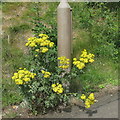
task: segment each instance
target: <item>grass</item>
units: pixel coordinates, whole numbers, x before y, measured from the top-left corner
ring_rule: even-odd
[[[96,88],[96,90],[99,89],[99,85],[101,85],[101,84],[105,86],[106,85],[108,84],[117,85],[118,80],[117,65],[116,63],[113,63],[113,61],[108,61],[105,59],[99,60],[101,59],[96,59],[96,61],[92,64],[87,66],[87,68],[85,72],[85,74],[82,74],[80,80],[81,84],[84,86],[84,90],[85,88],[88,92],[91,88]]]
[[[31,27],[27,24],[23,24],[25,23],[18,25],[10,27],[9,30],[11,34],[22,32],[25,32],[25,30],[29,30],[30,28]]]
[[[99,91],[100,88],[104,88],[106,85],[110,84],[114,86],[117,86],[118,84],[118,65],[117,63],[113,63],[113,61],[108,61],[105,59],[99,60],[101,59],[96,59],[96,61],[94,63],[87,65],[85,69],[84,70],[84,74],[81,74],[80,76],[75,79],[73,79],[71,91],[77,91],[88,92],[92,92]]]
[[[3,107],[7,106],[11,104],[18,103],[22,101],[23,97],[20,93],[18,87],[11,81],[11,77],[14,72],[20,67],[24,65],[24,62],[26,59],[24,55],[24,49],[20,49],[24,47],[25,40],[26,39],[21,36],[26,36],[26,33],[30,33],[31,36],[31,29],[33,26],[29,21],[31,20],[29,16],[35,16],[34,12],[33,11],[33,6],[37,5],[39,6],[40,14],[41,21],[48,25],[52,25],[56,24],[56,12],[58,4],[59,3],[7,3],[3,3],[3,13],[11,18],[7,20],[5,19],[6,24],[9,24],[4,26],[3,25],[4,30],[7,34],[4,35],[3,40]],[[100,88],[104,88],[106,84],[118,85],[118,75],[117,68],[118,64],[116,63],[108,57],[109,58],[96,57],[94,63],[88,65],[85,70],[85,73],[80,76],[81,77],[74,80],[73,79],[72,86],[75,92],[76,91],[83,89],[82,90],[87,92],[90,91],[94,91],[99,89]],[[99,47],[92,41],[90,31],[84,28],[85,25],[89,26],[89,21],[86,21],[89,14],[83,15],[84,13],[82,12],[84,7],[84,3],[70,3],[71,8],[72,6],[73,12],[73,57],[78,57],[80,53],[84,48],[88,50],[89,52],[93,52],[93,48]],[[20,10],[23,6],[24,10],[20,11],[20,15],[16,17],[17,13],[16,12]],[[81,19],[81,13],[83,17],[84,15],[84,19]],[[11,37],[8,39],[7,33]],[[13,14],[10,16],[8,15],[12,12]],[[13,25],[9,26],[10,22]],[[84,23],[86,24],[81,24]]]
[[[2,88],[2,104],[3,102],[2,106],[4,109],[4,107],[16,104],[19,104],[23,99],[23,97],[18,88],[19,87],[15,85],[15,82],[14,84],[12,80],[11,82],[11,78],[7,79],[3,79]]]
[[[90,34],[89,36],[90,33],[85,31],[81,29],[77,29],[76,31],[75,29],[75,36],[73,40],[73,57],[78,57],[83,49],[87,49],[88,50],[92,49],[92,44],[90,38]]]
[[[22,35],[24,34],[25,36],[27,32],[30,33],[31,33],[31,24],[22,17],[22,12],[20,11],[21,12],[19,18],[17,15],[17,11],[21,8],[27,6],[27,3],[23,4],[24,3],[3,3],[2,10],[2,12],[8,17],[5,19],[3,19],[3,23],[7,23],[3,26],[3,30],[4,30],[6,34],[3,35],[2,42],[2,46],[3,50],[2,51],[3,60],[2,64],[3,68],[3,72],[2,91],[3,95],[2,93],[3,108],[4,107],[11,105],[20,103],[23,99],[23,97],[19,90],[18,86],[11,80],[11,78],[14,72],[16,72],[17,69],[22,66],[24,67],[24,62],[26,58],[26,55],[24,55],[24,51],[25,51],[24,47],[23,47],[25,43],[25,39]],[[11,11],[14,14],[10,14]],[[12,11],[15,10],[16,12]],[[6,20],[7,19],[9,20]]]
[[[12,12],[16,10],[20,7],[24,6],[24,4],[20,2],[19,3],[15,2],[11,3],[13,2],[6,3],[8,2],[3,2],[2,5],[3,9],[1,10],[5,13],[7,13],[7,14]],[[4,8],[5,8],[5,9],[4,10]]]
[[[2,90],[3,100],[2,98],[3,103],[3,107],[17,103],[21,102],[23,98],[20,93],[19,90],[15,84],[11,79],[11,77],[13,73],[14,72],[20,67],[21,67],[24,61],[23,52],[19,49],[14,46],[15,47],[11,47],[10,44],[7,43],[8,41],[4,39],[3,42],[3,64],[2,62],[3,68],[3,75],[2,88],[3,92]]]

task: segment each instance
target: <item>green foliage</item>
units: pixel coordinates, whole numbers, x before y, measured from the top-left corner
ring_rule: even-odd
[[[52,108],[56,107],[60,104],[64,104],[63,103],[67,104],[68,96],[65,95],[67,94],[58,94],[52,90],[52,84],[56,84],[57,83],[62,84],[67,80],[63,78],[61,78],[61,74],[63,71],[63,70],[58,68],[57,65],[57,52],[55,44],[53,48],[49,48],[49,49],[50,50],[45,53],[39,53],[39,54],[34,50],[39,49],[39,46],[35,47],[29,49],[30,58],[28,63],[26,64],[31,72],[38,74],[36,76],[36,77],[27,84],[20,85],[22,93],[23,93],[29,103],[29,107],[30,107],[34,114],[37,114],[37,112],[44,113],[48,110]],[[51,73],[51,74],[50,78],[45,78],[41,70],[43,70]],[[64,86],[64,93],[66,88]],[[36,58],[36,54],[38,55]]]
[[[20,91],[17,87],[13,81],[10,80],[12,79],[4,79],[2,83],[2,104],[3,102],[2,106],[5,107],[10,105],[19,104],[23,99],[22,93]]]
[[[105,57],[117,60],[118,52],[119,41],[118,38],[118,23],[117,14],[117,10],[113,12],[107,7],[106,3],[80,3],[78,4],[74,3],[70,6],[73,7],[73,19],[74,19],[73,23],[75,27],[75,28],[79,29],[81,28],[86,30],[90,32],[88,36],[89,40],[92,43],[89,43],[90,47],[90,49],[92,48],[94,53],[98,56]],[[80,14],[77,12],[81,11]],[[76,49],[76,45],[75,48],[73,49]],[[77,37],[76,39],[78,39]],[[83,37],[82,39],[84,39]],[[82,45],[82,42],[81,43]],[[84,43],[85,45],[85,42]]]
[[[104,84],[108,84],[117,85],[118,77],[117,79],[118,75],[117,70],[119,69],[115,66],[118,66],[118,57],[119,45],[120,41],[118,39],[118,9],[117,5],[111,3],[97,3],[99,2],[94,3],[90,2],[91,3],[81,3],[75,4],[77,3],[71,3],[70,6],[72,7],[73,11],[73,27],[74,33],[73,52],[74,52],[73,56],[78,56],[79,52],[82,49],[86,48],[94,53],[97,59],[95,63],[94,62],[92,66],[90,65],[86,71],[85,69],[85,73],[80,76],[82,77],[75,79],[72,80],[75,82],[72,82],[73,86],[72,90],[73,88],[77,89],[78,91],[82,88],[83,92],[91,91],[95,91],[99,89],[99,85]],[[112,4],[112,8],[108,5]],[[78,86],[79,87],[74,87],[74,86]],[[84,86],[83,89],[81,86]]]
[[[39,10],[39,6],[38,5],[34,5],[36,6],[33,8],[34,12],[35,10],[36,16],[32,17],[32,21],[30,21],[34,24],[34,28],[32,30],[37,37],[39,34],[39,33],[43,33],[48,35],[52,42],[55,42],[53,43],[57,44],[57,27],[56,22],[54,22],[56,23],[52,22],[49,27],[46,26],[44,22],[41,21],[43,20],[42,17],[40,15]]]
[[[22,25],[13,26],[9,28],[9,30],[11,34],[23,32],[24,31],[30,29],[30,26],[27,24],[20,24]]]
[[[18,48],[14,47],[11,47],[12,44],[8,44],[8,43],[7,39],[3,39],[2,42],[3,46],[2,46],[3,48],[2,52],[3,50],[3,62],[2,62],[4,66],[3,71],[6,71],[9,75],[11,72],[11,74],[22,65],[23,65],[25,58],[25,56],[24,56],[22,51]]]
[[[84,49],[79,59],[78,61],[77,58],[74,58],[73,61],[74,66],[72,67],[70,72],[68,72],[69,62],[70,60],[65,57],[66,56],[57,57],[57,47],[54,43],[52,47],[48,45],[51,43],[48,39],[50,37],[45,34],[40,34],[36,37],[33,37],[29,38],[27,43],[25,45],[29,47],[29,53],[31,57],[30,61],[28,66],[30,71],[36,74],[36,77],[31,80],[27,83],[22,82],[22,83],[16,81],[25,81],[23,77],[21,78],[20,74],[21,74],[25,77],[26,76],[23,69],[23,73],[20,73],[17,75],[14,74],[14,76],[11,78],[15,80],[15,81],[21,88],[22,93],[23,93],[26,98],[33,113],[37,114],[38,113],[44,113],[48,110],[52,108],[54,108],[61,104],[67,105],[66,104],[68,103],[68,99],[70,95],[69,91],[70,83],[73,79],[80,78],[80,75],[84,73],[83,69],[88,62],[92,63],[94,60],[94,54],[89,53]],[[41,51],[41,48],[45,48],[45,49]],[[83,61],[83,60],[87,60],[87,62]],[[59,67],[58,64],[58,59],[59,61]],[[81,57],[82,59],[81,61],[80,59]],[[68,66],[67,67],[67,68],[64,67]]]
[[[107,59],[103,58],[99,59],[101,58],[97,58],[93,64],[92,65],[88,65],[87,67],[88,68],[84,70],[84,74],[81,74],[80,78],[76,80],[78,81],[75,83],[79,86],[81,86],[81,89],[80,88],[77,90],[81,90],[82,89],[83,92],[94,91],[94,92],[99,90],[99,85],[102,85],[100,84],[104,85],[108,84],[117,85],[118,83],[118,66],[117,68],[118,64],[116,63],[115,63],[111,60],[108,61]],[[99,70],[98,68],[99,66]]]
[[[15,104],[19,104],[23,99],[23,97],[20,91],[19,90],[19,89],[11,79],[12,74],[21,66],[24,66],[25,68],[25,62],[24,64],[25,59],[28,59],[26,54],[26,56],[24,56],[23,51],[18,48],[14,47],[16,46],[12,47],[10,47],[14,44],[8,43],[8,40],[4,38],[2,41],[2,48],[3,46],[2,51],[2,67],[3,65],[2,72],[2,79],[3,77],[2,84],[2,94],[3,92],[2,96],[3,106],[4,107]]]

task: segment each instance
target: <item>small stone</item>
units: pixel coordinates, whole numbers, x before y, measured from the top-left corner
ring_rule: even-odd
[[[18,108],[18,106],[15,105],[11,107],[14,109],[15,110],[19,109]]]

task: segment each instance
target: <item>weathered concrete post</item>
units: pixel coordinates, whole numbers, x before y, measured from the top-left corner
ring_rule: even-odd
[[[69,71],[70,71],[71,65],[71,61],[72,45],[71,46],[72,38],[72,11],[67,1],[68,0],[61,0],[61,1],[57,9],[57,16],[58,32],[58,55],[59,57],[64,56],[69,59],[70,59],[70,66],[68,70]]]

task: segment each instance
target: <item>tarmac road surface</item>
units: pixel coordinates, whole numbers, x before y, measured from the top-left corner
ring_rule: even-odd
[[[72,106],[72,107],[71,111],[67,112],[64,111],[60,113],[55,112],[44,115],[45,116],[41,118],[117,118],[119,117],[118,112],[118,102],[120,99],[120,94],[119,96],[117,92],[116,94],[110,94],[103,97],[99,99],[97,103],[93,105],[89,111],[84,110],[86,111],[81,110],[78,106]],[[38,115],[37,119],[39,117]]]

